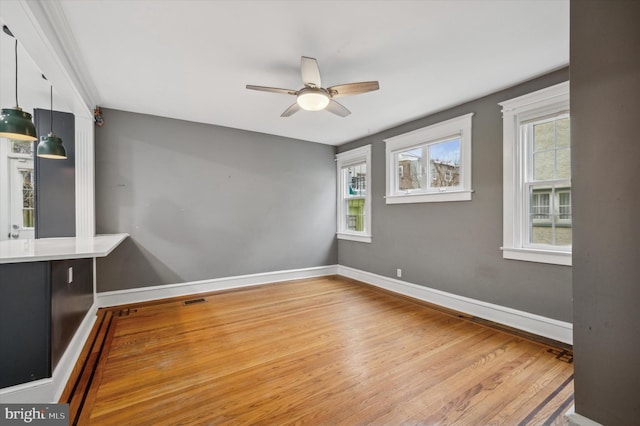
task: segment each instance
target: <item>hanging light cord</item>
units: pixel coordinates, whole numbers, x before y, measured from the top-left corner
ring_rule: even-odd
[[[50,106],[51,104],[50,113],[50,133],[53,134],[53,92],[52,85],[50,85]]]
[[[18,42],[16,38],[15,40],[15,77],[16,75],[15,82],[15,92],[16,106],[18,106],[19,105],[18,100],[18,53],[17,55],[18,49]]]

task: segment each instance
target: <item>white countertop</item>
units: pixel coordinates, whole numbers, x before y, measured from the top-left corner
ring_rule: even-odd
[[[50,238],[0,241],[0,263],[14,263],[83,258],[105,257],[123,241],[130,234],[117,234],[97,235],[93,237],[78,237]]]

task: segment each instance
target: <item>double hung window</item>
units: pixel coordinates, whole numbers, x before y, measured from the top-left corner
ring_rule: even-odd
[[[503,191],[503,254],[503,258],[567,265],[571,265],[572,227],[571,192],[571,156],[569,104],[569,87],[567,82],[500,103],[503,108]]]
[[[338,225],[337,238],[362,242],[371,242],[371,221],[370,182],[371,144],[354,150],[341,153],[336,155],[337,169],[337,207],[337,221]]]

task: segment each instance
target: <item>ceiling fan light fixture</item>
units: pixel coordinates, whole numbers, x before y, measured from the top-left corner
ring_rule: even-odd
[[[379,89],[379,85],[378,81],[359,82],[335,85],[325,88],[322,85],[317,60],[313,58],[303,56],[301,59],[301,76],[304,87],[297,91],[295,90],[264,86],[246,85],[246,89],[298,96],[296,102],[288,107],[281,115],[281,117],[289,117],[300,110],[315,111],[325,110],[340,117],[346,117],[352,113],[345,107],[333,99],[335,98],[349,96],[365,93]]]
[[[297,102],[302,109],[309,111],[317,111],[325,109],[330,102],[330,98],[326,91],[319,89],[306,88],[306,89],[301,90],[297,97]]]

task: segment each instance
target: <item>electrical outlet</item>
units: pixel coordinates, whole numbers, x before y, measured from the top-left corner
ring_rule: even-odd
[[[73,267],[69,267],[68,269],[68,273],[67,282],[69,284],[73,282]]]
[[[400,278],[402,277],[402,271],[399,267],[397,270],[397,277]]]

